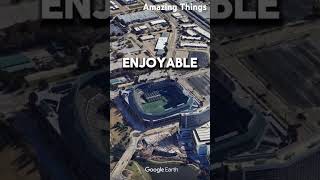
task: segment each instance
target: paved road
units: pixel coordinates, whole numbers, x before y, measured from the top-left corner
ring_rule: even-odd
[[[172,22],[172,17],[168,16],[170,15],[165,15],[170,21],[172,32],[171,34],[170,32],[170,35],[168,45],[167,47],[170,47],[168,48],[167,57],[169,57],[170,58],[175,56],[176,49],[177,33],[178,28],[177,28],[176,24]]]
[[[142,136],[140,133],[139,136],[137,136],[133,135],[140,132],[138,131],[134,131],[130,133],[130,144],[127,149],[124,153],[123,155],[116,165],[111,174],[111,180],[120,180],[125,179],[122,174],[123,170],[125,170],[125,169],[132,157],[136,150],[137,146],[137,145],[139,141]]]

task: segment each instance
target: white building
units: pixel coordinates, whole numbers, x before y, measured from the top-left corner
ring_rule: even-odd
[[[171,14],[174,18],[179,19],[183,17],[182,14],[178,13],[180,12],[176,12]]]
[[[196,27],[192,29],[194,30],[194,31],[209,39],[210,39],[210,32],[205,31],[205,30],[200,27]]]
[[[193,130],[193,139],[195,146],[195,148],[197,152],[200,156],[208,156],[210,153],[210,121]]]
[[[152,26],[160,24],[165,25],[167,24],[167,21],[163,19],[158,19],[160,20],[155,20],[150,22],[150,26],[151,24]]]
[[[119,7],[115,2],[111,1],[110,2],[111,6],[110,7],[111,10],[115,10],[119,9]]]
[[[168,41],[168,37],[159,37],[159,38],[156,45],[155,50],[164,50]]]
[[[197,25],[196,24],[192,24],[188,23],[190,24],[182,24],[181,26],[182,28],[186,28],[197,27]]]
[[[136,32],[141,32],[142,30],[138,27],[133,27],[133,30]]]
[[[146,11],[141,11],[129,13],[128,14],[118,15],[117,18],[119,21],[127,25],[135,23],[149,21],[149,20],[158,19],[159,17],[159,16],[155,11],[151,11],[145,10]]]
[[[196,42],[198,43],[192,42],[182,42],[181,40],[180,45],[180,47],[186,47],[201,48],[207,48],[208,46],[208,45],[204,43],[200,43]]]
[[[167,0],[151,0],[151,2],[155,3],[153,4],[158,4],[167,2]]]
[[[142,25],[138,27],[143,30],[147,29],[149,28],[145,25]]]
[[[145,35],[138,38],[142,41],[150,40],[155,38],[154,35]]]
[[[197,40],[197,41],[201,40],[201,37],[189,36],[181,36],[181,39],[184,40]]]
[[[183,17],[178,20],[182,23],[189,23],[190,21],[191,20],[187,17]]]
[[[196,36],[198,34],[196,32],[190,29],[188,29],[187,28],[186,33],[191,36]]]

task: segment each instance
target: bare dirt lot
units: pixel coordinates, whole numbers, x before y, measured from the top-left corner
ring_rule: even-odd
[[[110,133],[111,131],[110,138],[110,142],[112,146],[122,142],[126,139],[128,138],[129,134],[132,129],[124,124],[123,117],[118,109],[113,107],[110,111]],[[119,127],[115,124],[120,124]]]

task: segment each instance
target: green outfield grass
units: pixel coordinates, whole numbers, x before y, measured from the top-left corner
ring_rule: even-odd
[[[168,101],[167,100],[165,97],[161,97],[163,98],[161,99],[160,100],[148,103],[142,104],[143,111],[146,113],[149,113],[156,114],[164,112],[165,110],[164,106],[166,105]]]

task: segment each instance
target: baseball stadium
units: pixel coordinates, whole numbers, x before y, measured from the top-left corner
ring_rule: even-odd
[[[174,80],[166,80],[150,82],[138,85],[131,89],[121,92],[124,99],[129,108],[130,112],[138,119],[147,127],[153,127],[171,123],[179,121],[182,113],[192,111],[193,108],[198,106],[194,100],[184,88]]]

